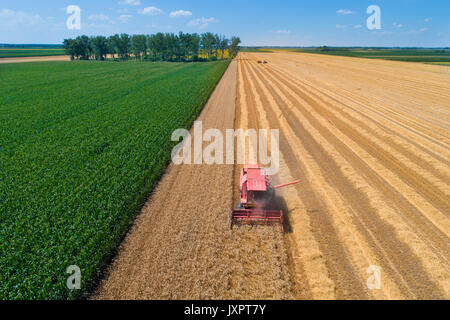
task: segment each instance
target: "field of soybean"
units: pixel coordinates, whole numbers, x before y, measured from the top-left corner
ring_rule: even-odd
[[[113,255],[124,234],[163,172],[170,159],[171,150],[175,143],[169,140],[175,128],[189,128],[230,62],[184,63],[95,62],[78,61],[74,62],[48,62],[9,64],[0,65],[0,147],[0,299],[71,299],[83,297],[93,290],[104,266]],[[65,270],[73,264],[81,269],[81,290],[69,290],[65,284],[69,275]]]

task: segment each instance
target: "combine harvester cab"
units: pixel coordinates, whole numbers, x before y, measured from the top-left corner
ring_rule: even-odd
[[[274,190],[287,186],[299,183],[299,180],[290,183],[274,186],[272,186],[270,180],[267,175],[264,168],[262,168],[257,165],[246,165],[242,170],[240,174],[240,200],[237,209],[231,211],[230,216],[230,229],[232,229],[234,223],[238,222],[249,223],[280,223],[284,233],[284,215],[282,210],[269,210],[267,209],[272,203],[274,195]]]

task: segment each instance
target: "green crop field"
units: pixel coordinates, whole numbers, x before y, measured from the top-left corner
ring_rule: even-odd
[[[189,128],[230,62],[180,63],[97,62],[78,61],[74,62],[48,62],[0,65],[1,88],[0,93],[0,299],[69,299],[80,298],[92,291],[105,264],[109,261],[130,224],[163,172],[170,159],[171,148],[177,143],[169,140],[175,128]],[[82,289],[71,291],[66,288],[68,275],[65,270],[71,265],[78,265],[81,270]]]
[[[6,49],[0,48],[0,58],[24,57],[43,56],[51,56],[64,55],[65,53],[63,49],[15,49],[17,48],[11,49]]]
[[[399,61],[413,62],[434,63],[432,64],[441,63],[445,64],[450,62],[450,50],[446,49],[399,49],[365,48],[334,48],[330,47],[326,48],[320,47],[322,48],[316,48],[296,49],[295,52],[299,52],[323,54],[341,56],[355,57],[375,59],[381,59]]]

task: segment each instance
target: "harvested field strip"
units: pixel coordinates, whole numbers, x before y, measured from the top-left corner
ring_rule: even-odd
[[[335,116],[335,109],[328,110],[324,107],[327,103],[318,99],[318,103],[306,96],[305,99],[300,98],[295,92],[301,92],[298,86],[293,89],[294,91],[290,90],[291,94],[296,96],[300,100],[315,104],[317,112],[335,126],[350,132],[346,135],[355,139],[360,138],[359,144],[378,158],[383,157],[376,149],[379,146],[391,152],[393,157],[387,158],[388,162],[386,168],[396,168],[401,172],[407,170],[403,165],[403,170],[398,168],[404,163],[416,171],[411,177],[411,181],[406,182],[413,185],[415,179],[418,172],[422,173],[422,179],[418,182],[422,182],[430,181],[428,187],[433,190],[437,189],[438,191],[442,189],[446,193],[440,196],[443,200],[443,209],[448,205],[449,187],[446,181],[450,180],[448,173],[449,170],[445,170],[442,177],[437,177],[433,175],[441,173],[432,169],[433,173],[429,173],[427,169],[421,168],[407,158],[400,154],[396,154],[396,150],[383,142],[382,138],[374,139],[378,135],[374,132],[367,133],[363,125],[358,132],[359,127],[354,125],[359,122],[355,119],[346,122],[344,117],[340,114]],[[426,190],[426,187],[420,186],[417,190]],[[446,230],[450,230],[449,225],[443,225]],[[420,202],[427,202],[423,199],[419,198]],[[375,140],[374,144],[369,140]],[[408,171],[404,174],[408,177]],[[286,83],[290,84],[284,80],[280,80]],[[340,143],[339,138],[336,142]],[[407,153],[411,155],[414,159],[414,155]],[[440,168],[443,168],[441,163]],[[356,153],[362,153],[360,151]]]
[[[360,93],[356,94],[345,89],[340,88],[337,90],[331,88],[327,90],[328,85],[326,85],[321,81],[319,86],[313,84],[307,80],[301,79],[290,71],[284,69],[284,72],[297,81],[308,86],[312,90],[316,90],[325,96],[332,97],[338,101],[345,101],[344,107],[351,107],[359,113],[363,113],[362,110],[367,114],[372,116],[379,117],[384,125],[391,123],[399,125],[402,129],[410,130],[427,139],[432,139],[429,135],[424,135],[422,131],[414,129],[404,125],[401,121],[394,121],[391,117],[387,117],[384,113],[379,111],[377,106],[372,107],[373,102],[367,99],[361,100]],[[440,139],[433,139],[433,142],[438,145],[442,146],[445,151],[449,156],[448,148],[448,144],[441,143]],[[428,133],[433,134],[431,129]],[[339,93],[341,91],[344,93]]]
[[[420,109],[424,109],[430,111],[429,105],[433,99],[440,99],[434,103],[434,105],[445,106],[444,101],[448,101],[449,97],[443,94],[443,84],[441,84],[440,90],[440,94],[435,94],[428,92],[418,93],[417,90],[420,90],[424,86],[418,85],[412,90],[407,92],[407,95],[403,94],[399,95],[398,92],[406,93],[406,89],[404,85],[394,88],[397,90],[391,90],[389,96],[385,98],[395,105],[396,109],[392,109],[398,114],[398,108],[404,105],[414,106],[413,113],[409,112],[409,116],[413,115],[415,117],[421,113],[417,113]],[[374,88],[369,93],[364,89],[366,85],[365,82],[354,84],[359,93],[358,96],[363,97],[368,95],[373,99],[378,100],[382,98],[386,95],[386,90],[382,90],[382,86]],[[370,69],[362,75],[358,74],[360,80],[365,80],[369,82],[380,83],[389,88],[396,85],[396,81],[391,81],[383,84],[379,78],[370,77],[371,72]],[[339,77],[338,89],[344,89],[345,92],[351,83],[353,88],[353,82],[346,79],[354,78],[355,71],[354,71]],[[319,73],[320,77],[315,77],[313,78],[315,82],[320,82],[321,86],[319,87],[325,87],[329,86],[329,83],[323,81],[324,76],[333,78],[347,71],[336,69],[334,74],[327,74]],[[445,108],[441,110],[448,118],[448,107],[445,113]],[[428,98],[426,104],[423,98],[424,96]],[[291,72],[288,68],[283,68],[287,72]],[[381,107],[387,108],[386,104]],[[435,118],[434,121],[439,120]]]
[[[373,140],[374,135],[373,132],[367,134],[363,128],[360,132],[353,132],[352,136],[364,138],[366,139],[360,144],[368,148],[372,145],[374,147],[379,145],[395,156],[388,159],[388,166],[405,172],[406,178],[410,167],[415,170],[409,182],[411,184],[418,172],[420,172],[424,179],[419,181],[422,185],[416,189],[434,194],[439,200],[440,198],[442,204],[441,209],[445,208],[448,204],[448,198],[450,194],[450,189],[446,181],[448,181],[448,174],[449,170],[441,169],[446,171],[442,179],[437,179],[434,175],[429,173],[426,169],[420,168],[410,161],[401,155],[398,154],[381,140],[375,140],[374,144],[368,140]],[[324,115],[329,121],[333,120],[333,124],[337,125],[341,122],[340,118],[332,116],[330,113]],[[318,108],[325,109],[320,106],[325,106],[328,104],[316,96],[317,101],[319,101]],[[316,103],[309,96],[303,95],[304,99],[310,103]],[[355,131],[352,128],[356,121],[351,122],[353,123],[347,122],[349,130]],[[443,167],[441,163],[440,168]],[[405,167],[406,164],[408,168]]]
[[[277,105],[270,119],[286,119],[280,130],[294,130],[300,140],[289,144],[298,147],[300,141],[307,144],[305,151],[311,155],[333,188],[338,190],[345,204],[350,207],[355,219],[361,223],[358,234],[364,234],[363,228],[376,234],[378,260],[384,261],[382,269],[387,268],[389,276],[401,290],[401,296],[412,297],[444,297],[448,292],[448,257],[449,249],[448,242],[449,222],[446,209],[448,208],[448,169],[435,158],[433,166],[429,166],[405,148],[401,149],[402,153],[397,150],[397,141],[385,143],[382,135],[366,131],[367,125],[360,126],[347,122],[355,119],[343,112],[337,113],[345,106],[338,100],[331,104],[315,91],[297,81],[292,82],[292,67],[287,77],[287,71],[271,63],[267,66],[259,66],[255,63],[243,61],[253,73],[251,77],[261,84],[259,95],[266,95],[266,107]],[[370,239],[359,238],[361,248],[373,248]],[[394,287],[389,297],[395,297],[400,293]],[[430,155],[425,153],[421,155],[428,160]],[[287,161],[288,166],[297,161]],[[323,224],[316,228],[326,228]],[[285,138],[290,140],[292,133]],[[421,281],[415,280],[420,275]]]
[[[317,231],[322,231],[323,233],[315,236],[319,241],[318,245],[319,249],[319,258],[325,252],[333,253],[334,259],[326,261],[320,258],[326,264],[326,268],[317,269],[311,276],[313,278],[320,274],[319,281],[311,283],[310,287],[325,295],[328,298],[342,298],[346,297],[345,289],[356,286],[360,288],[360,296],[364,291],[361,287],[364,282],[358,282],[357,279],[342,279],[353,273],[351,272],[343,272],[343,270],[351,270],[352,266],[348,262],[344,248],[334,229],[331,225],[330,217],[327,213],[324,205],[315,203],[315,211],[309,218],[313,219],[309,225]],[[269,109],[268,106],[276,107],[276,103],[270,100],[272,97],[265,94],[267,90],[260,82],[259,78],[252,75],[250,79],[256,79],[260,87],[252,92],[256,95],[265,95],[264,107],[271,112],[270,119],[276,119],[280,117],[276,115],[280,111]],[[271,123],[271,128],[283,128],[284,126],[280,123]],[[326,273],[334,272],[330,275],[332,282],[326,280]],[[310,200],[305,198],[307,207],[310,207],[312,204]],[[317,224],[321,225],[322,229],[317,229]],[[318,217],[322,218],[319,222],[316,218]],[[296,214],[289,211],[289,215]],[[306,224],[308,220],[301,222]],[[349,282],[346,286],[342,284]],[[326,285],[329,289],[325,291]],[[336,290],[336,296],[333,295]],[[308,188],[302,187],[303,190]],[[323,271],[318,273],[317,270]],[[320,296],[318,298],[325,298]]]
[[[400,213],[406,217],[404,221],[408,222],[412,217],[416,217],[418,222],[414,227],[420,230],[422,228],[436,232],[436,245],[440,245],[443,253],[450,249],[447,240],[450,227],[448,223],[448,219],[432,206],[428,204],[426,200],[421,198],[413,189],[399,181],[398,177],[388,169],[384,168],[377,163],[376,159],[370,156],[356,144],[351,141],[339,131],[336,131],[336,137],[329,134],[324,135],[327,139],[337,145],[341,146],[345,156],[349,159],[355,161],[354,166],[358,165],[358,169],[366,175],[368,181],[379,182],[378,188],[384,192],[384,197],[391,198],[391,201],[396,204]],[[392,188],[382,177],[386,176],[392,179]],[[316,115],[317,120],[320,118],[315,111],[309,110],[307,115]],[[402,204],[409,206],[410,211],[403,213]],[[354,156],[357,154],[363,159],[367,160],[367,164],[362,161],[357,157]],[[328,122],[322,118],[321,123],[326,127]],[[434,226],[426,219],[431,215]],[[379,174],[372,172],[374,166],[378,169]],[[402,198],[404,194],[411,203]],[[412,204],[413,202],[421,211],[417,210]],[[350,137],[357,137],[357,134],[351,134]],[[430,212],[422,216],[421,212]],[[444,256],[444,263],[448,263]],[[309,117],[314,121],[315,117]],[[355,149],[349,149],[351,145]],[[367,166],[369,162],[372,167]],[[266,75],[268,79],[271,76]]]
[[[423,76],[427,74],[428,68],[418,65],[399,64],[395,62],[391,63],[384,61],[354,61],[356,59],[338,58],[330,62],[328,58],[324,58],[323,62],[326,63],[327,72],[331,71],[328,76],[335,77],[339,76],[346,83],[348,78],[340,76],[345,75],[350,77],[358,72],[358,77],[362,80],[371,82],[375,81],[381,85],[380,89],[387,84],[395,90],[391,93],[397,96],[401,96],[403,92],[416,95],[420,98],[419,101],[423,101],[423,97],[431,93],[430,98],[435,99],[439,97],[450,97],[449,93],[441,90],[445,89],[445,84],[436,79],[424,78]],[[418,77],[411,77],[405,71],[409,72],[412,68]],[[346,68],[342,70],[342,62],[346,62]],[[444,68],[440,73],[449,73]],[[391,73],[386,73],[387,68],[390,68]],[[426,88],[422,86],[425,81],[427,85]],[[403,99],[408,98],[403,95]],[[302,58],[307,57],[304,54]]]
[[[426,140],[420,140],[416,137],[415,141],[408,139],[408,144],[405,143],[405,134],[399,135],[400,130],[395,131],[391,128],[383,124],[383,118],[378,119],[374,115],[369,113],[370,117],[367,114],[367,110],[363,112],[360,110],[362,106],[366,109],[366,105],[360,104],[353,104],[348,102],[348,98],[344,96],[338,96],[334,95],[328,91],[325,93],[316,90],[321,96],[322,103],[338,105],[343,114],[348,114],[352,115],[353,121],[360,118],[368,120],[363,123],[365,127],[377,132],[388,141],[393,140],[397,141],[397,145],[402,144],[404,148],[411,149],[411,147],[416,147],[426,151],[430,151],[429,148],[430,142],[425,148],[423,144],[418,145],[416,141],[419,141],[426,143]],[[448,148],[444,145],[442,146],[446,149],[441,149],[442,152],[439,155],[432,151],[427,153],[419,152],[416,156],[423,156],[427,163],[431,162],[429,155],[433,156],[440,160],[437,166],[439,171],[444,171],[448,173],[448,169],[444,166],[442,166],[442,162],[449,164],[448,157],[442,157],[442,153],[448,153]],[[296,79],[296,82],[302,83],[304,91],[306,87],[305,83]],[[442,144],[438,141],[433,140],[434,144],[431,145]],[[312,86],[308,85],[307,87],[309,91],[313,90]],[[404,126],[397,128],[400,129],[404,128]],[[413,150],[416,154],[417,150]]]
[[[303,219],[302,224],[298,227],[302,229],[296,234],[299,236],[290,241],[298,246],[296,253],[305,256],[304,263],[295,263],[295,272],[298,276],[298,280],[302,283],[298,283],[299,291],[298,296],[301,298],[330,299],[334,297],[334,283],[327,277],[327,270],[324,264],[318,245],[309,229],[309,220],[301,200],[296,194],[291,192],[291,202],[295,200],[295,207],[289,209],[287,216],[296,215],[301,215]],[[245,85],[244,89],[246,93],[247,100],[241,100],[240,107],[243,115],[241,119],[248,116],[255,120],[248,122],[251,126],[247,125],[247,128],[255,128],[260,127],[258,123],[258,114],[264,113],[264,122],[262,127],[266,128],[271,127],[267,122],[264,109],[262,105],[261,98],[255,90],[255,86],[253,82],[249,80],[247,73],[245,71],[245,77],[241,76],[244,72],[245,64],[239,62],[241,80]],[[283,177],[291,178],[288,172],[285,171]],[[285,162],[282,155],[280,155],[281,163]]]
[[[304,194],[304,199],[308,206],[307,212],[318,222],[314,226],[315,232],[320,234],[316,235],[324,245],[329,245],[339,246],[335,243],[340,239],[330,239],[327,232],[331,232],[329,228],[322,231],[324,227],[324,222],[327,219],[339,220],[334,219],[335,213],[341,213],[347,210],[345,205],[343,205],[338,194],[335,194],[335,189],[329,186],[321,175],[320,171],[316,166],[314,161],[308,161],[308,164],[301,169],[293,166],[296,171],[296,178],[300,177],[302,181],[313,180],[314,188],[309,187],[304,181],[299,191]],[[347,225],[345,229],[337,229],[341,231],[342,239],[347,250],[355,257],[354,259],[360,261],[359,266],[364,265],[365,258],[360,256],[364,253],[349,236],[348,231],[352,229]],[[339,287],[339,292],[347,288],[348,292],[351,292],[353,286],[345,285],[346,281],[337,279]],[[302,157],[308,152],[304,148],[302,152],[296,152],[289,163],[297,163],[292,159],[298,159]],[[335,249],[331,247],[331,250],[325,252],[320,254],[326,259],[335,255]],[[363,297],[367,294],[349,294],[344,297],[348,298],[356,296]],[[337,276],[341,278],[350,275],[345,273],[337,273]],[[307,179],[302,172],[310,172],[310,177],[315,177]],[[296,139],[296,143],[290,145],[294,145],[298,148],[302,143]],[[359,270],[363,275],[366,267],[360,267]],[[314,193],[318,193],[313,202],[311,199]],[[320,199],[324,199],[326,205],[322,204]],[[346,223],[349,219],[343,219],[340,221]],[[282,127],[289,127],[285,122]],[[389,291],[394,290],[391,285]],[[387,294],[388,297],[395,294]],[[300,225],[304,221],[299,221]],[[350,234],[354,234],[353,230]],[[342,260],[338,262],[342,264]],[[295,134],[290,135],[295,137]],[[351,271],[351,268],[346,269]]]

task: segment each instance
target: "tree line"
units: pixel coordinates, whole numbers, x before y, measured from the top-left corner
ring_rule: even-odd
[[[76,59],[81,60],[105,60],[109,57],[113,59],[127,60],[129,59],[159,61],[210,61],[224,58],[227,51],[230,58],[235,58],[239,50],[239,45],[241,41],[239,37],[233,37],[229,39],[224,36],[208,32],[201,34],[194,33],[194,34],[179,32],[178,34],[170,33],[159,33],[151,35],[129,35],[125,33],[113,35],[109,37],[101,36],[97,36],[89,37],[85,35],[79,36],[74,39],[65,39],[63,43],[63,47],[72,60]]]

